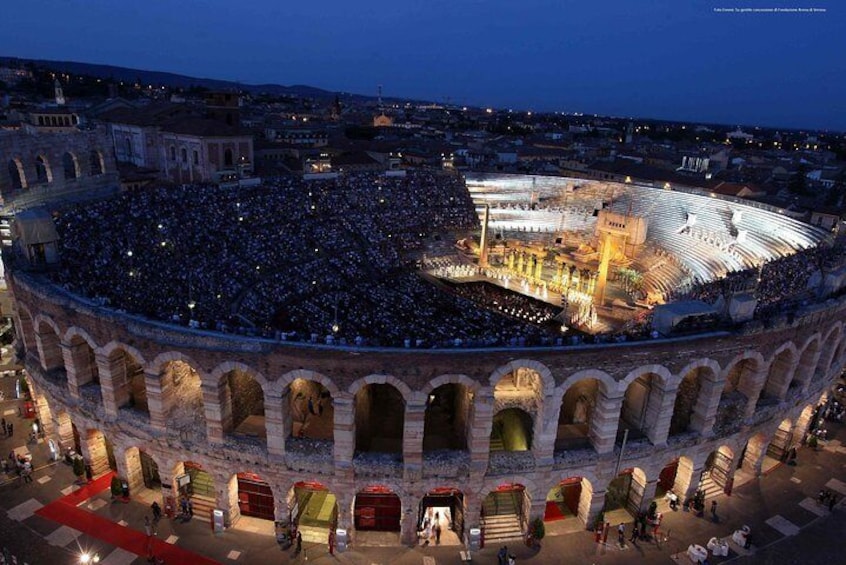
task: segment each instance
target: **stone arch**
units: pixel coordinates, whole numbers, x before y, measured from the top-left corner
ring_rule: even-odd
[[[757,402],[758,406],[783,399],[789,384],[792,380],[793,375],[798,358],[798,356],[795,346],[792,341],[784,344],[774,352],[768,365],[767,376]]]
[[[391,375],[370,375],[353,383],[348,391],[353,395],[353,411],[355,434],[355,451],[360,453],[371,452],[401,454],[403,450],[405,419],[405,411],[412,394],[409,387]],[[398,406],[401,400],[402,406]]]
[[[568,514],[572,514],[585,526],[589,525],[591,506],[595,481],[591,481],[583,472],[575,476],[561,478],[556,476],[556,480],[546,491],[546,501],[543,519],[547,522],[566,518]]]
[[[802,411],[798,417],[797,420],[794,432],[794,436],[800,443],[804,444],[806,435],[811,427],[812,421],[815,415],[815,406],[812,404],[808,404]]]
[[[672,416],[670,421],[669,436],[679,435],[691,431],[703,433],[708,425],[708,410],[711,400],[707,395],[708,388],[703,390],[702,381],[716,382],[719,377],[720,369],[718,364],[712,360],[698,360],[687,365],[679,373],[679,384],[674,401]],[[719,391],[715,390],[716,395]]]
[[[795,444],[793,431],[794,427],[792,418],[784,418],[779,424],[766,448],[766,455],[770,458],[776,461],[786,461],[789,454],[790,450]]]
[[[415,396],[413,392],[405,382],[392,375],[386,374],[372,374],[356,380],[348,388],[348,392],[355,397],[359,390],[368,385],[373,384],[387,384],[398,390],[402,397],[405,403],[412,401]]]
[[[170,429],[179,430],[180,435],[197,434],[200,438],[205,439],[206,428],[203,389],[203,371],[191,357],[180,352],[171,351],[160,354],[148,365],[146,372],[148,385],[151,389],[151,418],[153,425],[161,429]]]
[[[105,163],[103,155],[100,151],[96,149],[92,149],[89,154],[89,166],[90,176],[98,176],[104,174],[105,170]]]
[[[140,351],[133,347],[116,341],[112,341],[102,348],[97,354],[97,360],[99,375],[104,384],[109,383],[113,398],[109,399],[104,395],[107,410],[114,411],[116,416],[117,410],[126,407],[142,414],[149,419],[148,393],[144,368],[146,363]],[[104,385],[104,391],[108,390]],[[113,406],[108,405],[113,402]]]
[[[48,184],[53,182],[53,174],[47,156],[43,153],[37,155],[35,159],[36,183],[41,184]]]
[[[144,369],[155,374],[161,374],[168,364],[174,361],[180,361],[189,365],[199,374],[203,374],[202,366],[190,356],[180,351],[169,351],[158,354]]]
[[[620,384],[625,386],[619,421],[619,426],[627,426],[630,431],[629,439],[636,440],[644,436],[648,437],[652,443],[658,443],[658,426],[661,415],[661,398],[665,394],[664,388],[668,382],[667,376],[669,372],[664,369],[663,375],[641,367],[629,374]]]
[[[241,434],[244,438],[252,436],[266,439],[267,433],[265,417],[268,381],[263,375],[250,366],[240,362],[227,361],[219,365],[210,373],[209,380],[203,383],[203,387],[212,389],[220,408],[220,430],[222,435]]]
[[[281,491],[287,493],[286,497],[279,501],[278,505],[285,515],[278,515],[276,520],[286,520],[290,523],[296,522],[299,527],[307,529],[310,535],[320,535],[323,539],[328,539],[330,530],[339,518],[340,501],[336,496],[331,485],[313,480],[301,481],[289,482],[290,486]],[[342,527],[346,527],[345,523]]]
[[[646,365],[638,367],[627,374],[625,378],[618,382],[618,390],[623,393],[627,391],[632,383],[641,377],[650,374],[659,378],[657,380],[662,388],[671,388],[675,385],[677,380],[670,371],[661,365]]]
[[[502,379],[507,376],[512,375],[520,369],[528,369],[532,371],[539,377],[541,386],[539,392],[541,396],[553,392],[555,388],[555,381],[550,369],[540,362],[528,359],[518,359],[501,366],[494,370],[489,379],[490,386],[495,390]]]
[[[573,374],[567,377],[558,388],[562,398],[573,384],[585,379],[594,379],[599,382],[603,392],[608,395],[612,395],[618,390],[618,383],[612,376],[605,372],[597,369],[586,369]]]
[[[76,336],[85,342],[91,349],[95,351],[98,349],[98,345],[92,336],[85,330],[77,326],[70,326],[64,333],[62,337],[62,343],[71,343]]]
[[[479,384],[463,375],[444,375],[429,382],[424,388],[426,399],[423,428],[423,452],[443,449],[454,450],[466,450],[471,441],[474,392],[479,388]],[[428,385],[435,382],[440,384],[432,388]],[[475,384],[475,388],[470,388]]]
[[[821,357],[821,339],[819,334],[813,334],[805,343],[803,347],[791,381],[787,388],[799,388],[804,389],[811,381],[812,377]]]
[[[479,382],[463,374],[444,374],[429,380],[421,390],[422,394],[427,395],[439,387],[448,384],[460,384],[464,386],[469,390],[475,394],[482,386]]]
[[[8,172],[12,189],[24,189],[28,188],[27,178],[24,166],[19,157],[14,157],[8,161]]]
[[[751,436],[747,441],[743,454],[743,458],[741,464],[741,468],[745,471],[751,473],[756,476],[760,473],[763,460],[765,454],[769,443],[768,437],[764,432],[760,431]]]
[[[65,351],[65,366],[72,394],[76,396],[80,395],[80,388],[92,382],[98,396],[102,396],[99,389],[100,380],[99,375],[99,370],[96,358],[97,344],[86,331],[76,326],[71,326],[64,334],[62,341]]]
[[[821,377],[828,374],[832,362],[835,354],[837,345],[840,338],[841,330],[840,323],[833,326],[825,335],[821,349],[821,352],[817,366],[814,372],[817,376]]]
[[[162,484],[160,472],[160,467],[153,454],[154,452],[145,446],[136,444],[125,449],[123,454],[124,462],[118,461],[119,472],[129,485],[130,495],[137,496],[141,489],[152,489],[157,495],[160,491]]]
[[[75,180],[80,176],[80,172],[78,160],[75,154],[67,150],[62,157],[62,162],[64,177],[65,180]]]
[[[325,387],[334,397],[340,390],[332,379],[316,371],[304,369],[297,369],[286,373],[268,384],[267,390],[269,395],[278,396],[282,396],[293,381],[300,379],[308,381],[314,381]]]
[[[38,355],[37,344],[35,334],[35,328],[32,314],[28,308],[21,302],[15,302],[19,323],[19,328],[25,349],[28,354],[33,354]]]
[[[289,381],[285,386],[288,394],[281,394],[278,399],[274,396],[268,400],[273,403],[283,402],[282,411],[290,420],[286,425],[284,434],[296,438],[306,438],[310,440],[334,440],[334,400],[338,394],[338,389],[331,380],[317,372],[301,370],[288,373],[278,380]],[[324,383],[332,385],[334,393]],[[297,375],[291,381],[287,378],[293,375]],[[269,410],[276,409],[272,405]],[[275,385],[280,381],[276,381],[271,386]]]
[[[600,409],[600,396],[606,392],[609,386],[615,386],[594,376],[587,376],[588,372],[580,372],[586,376],[576,381],[569,377],[565,382],[558,415],[555,444],[554,451],[563,451],[580,449],[592,446],[591,435],[591,428],[596,411]],[[601,373],[599,370],[593,373]]]
[[[50,318],[42,314],[38,314],[33,321],[35,331],[36,345],[39,355],[40,364],[45,371],[51,371],[57,369],[63,368],[64,362],[60,344],[60,339],[61,331],[56,323]]]
[[[756,351],[741,353],[729,363],[722,373],[724,385],[719,404],[716,426],[721,428],[727,425],[730,427],[739,426],[742,421],[754,407],[763,386],[766,365],[761,354]]]
[[[267,476],[249,472],[242,471],[234,473],[224,482],[227,486],[227,493],[230,522],[235,523],[242,515],[265,520],[276,520],[276,504],[280,497],[276,491],[274,484],[267,480]]]
[[[623,470],[608,483],[605,494],[605,511],[621,508],[627,510],[632,516],[636,516],[640,512],[645,501],[647,482],[646,472],[641,467],[632,467]]]

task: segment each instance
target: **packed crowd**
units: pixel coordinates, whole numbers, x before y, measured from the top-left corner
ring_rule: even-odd
[[[307,181],[291,178],[274,179],[256,187],[234,190],[205,185],[155,188],[68,210],[56,219],[62,243],[62,268],[50,276],[65,289],[114,308],[152,318],[220,331],[245,333],[298,341],[323,341],[329,333],[333,342],[366,345],[395,345],[484,344],[531,338],[529,326],[472,306],[468,301],[437,289],[413,272],[410,256],[438,233],[476,229],[479,221],[469,194],[459,176],[413,172],[401,178],[366,173],[345,175],[335,180]]]

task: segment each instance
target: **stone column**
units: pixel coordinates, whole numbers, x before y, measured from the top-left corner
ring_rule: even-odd
[[[125,452],[123,456],[116,455],[116,461],[118,469],[118,475],[129,483],[130,493],[134,495],[138,494],[140,488],[144,486],[140,452],[139,448],[131,448]]]
[[[409,495],[402,497],[402,509],[400,526],[401,534],[401,543],[408,546],[416,545],[417,541],[417,514],[416,510],[418,501],[413,497]]]
[[[145,371],[144,375],[147,398],[148,411],[151,425],[154,430],[164,433],[167,427],[166,420],[166,413],[172,402],[173,389],[171,379],[165,372],[149,371]]]
[[[354,397],[348,393],[339,393],[332,398],[334,413],[334,462],[336,475],[353,477],[353,459],[355,447],[355,416]]]
[[[238,490],[237,475],[234,475],[227,479],[226,477],[215,473],[213,477],[216,485],[223,485],[223,488],[218,490],[217,502],[217,508],[223,511],[225,525],[228,527],[236,523],[240,517],[240,508],[238,504]]]
[[[673,492],[678,496],[681,503],[693,496],[698,488],[701,476],[704,469],[703,465],[696,466],[693,462],[686,458],[681,458],[678,465],[675,480],[673,486]]]
[[[703,436],[709,437],[713,435],[713,428],[718,414],[719,404],[724,386],[724,381],[707,379],[700,379],[700,387],[690,420],[689,429]]]
[[[673,413],[675,399],[678,391],[677,387],[665,389],[663,384],[653,377],[646,408],[646,434],[652,444],[656,446],[666,446]]]
[[[159,469],[159,474],[162,486],[161,489],[162,500],[161,505],[163,512],[167,511],[167,507],[170,503],[172,512],[178,513],[179,503],[178,497],[179,489],[176,481],[176,477],[185,473],[184,462],[180,461],[174,465],[169,465],[170,470],[169,472],[161,467]]]
[[[224,407],[221,400],[222,392],[222,388],[215,385],[210,385],[204,382],[202,387],[208,442],[215,444],[219,444],[223,442],[224,438]]]
[[[422,393],[416,392],[406,404],[405,411],[403,437],[403,464],[405,481],[416,481],[422,479],[423,453],[423,442],[426,410],[425,397]]]
[[[579,509],[579,516],[585,515],[585,523],[587,528],[593,527],[600,514],[604,509],[606,492],[603,488],[602,490],[593,490],[589,500],[589,504],[585,506],[584,501],[585,497],[584,493],[580,500]]]
[[[610,396],[600,388],[597,393],[596,402],[590,422],[589,436],[597,453],[601,455],[611,453],[614,448],[620,415],[623,402],[623,395],[615,396]]]
[[[81,343],[75,345],[63,343],[60,345],[62,351],[63,361],[68,381],[68,387],[72,398],[79,398],[79,388],[93,379],[93,372],[90,361],[87,354],[88,350],[88,345]]]
[[[126,380],[126,367],[122,356],[116,355],[114,359],[102,353],[96,353],[96,358],[104,408],[106,415],[112,418],[116,418],[120,407],[128,403],[129,395]]]
[[[550,394],[546,394],[543,399],[543,404],[537,417],[538,423],[535,427],[532,450],[535,460],[536,466],[551,466],[554,461],[554,448],[557,435],[558,425],[558,418],[561,406],[561,400],[560,395]]]
[[[267,449],[270,456],[283,457],[285,450],[285,443],[287,438],[286,429],[284,422],[283,405],[288,399],[287,395],[283,395],[277,396],[270,393],[266,393],[264,399],[265,421],[267,437]]]
[[[490,437],[492,429],[492,424],[494,400],[492,388],[486,387],[477,392],[474,399],[469,446],[471,463],[471,477],[481,478],[486,473],[489,461],[490,449]]]
[[[48,325],[45,332],[36,331],[36,345],[41,366],[45,371],[49,371],[63,367],[64,362],[58,336]]]
[[[772,438],[764,438],[757,442],[754,436],[747,444],[743,461],[742,468],[746,471],[751,473],[755,476],[760,476],[764,456]]]
[[[640,510],[643,511],[647,509],[652,501],[655,499],[657,490],[658,480],[656,479],[647,481],[643,488],[643,492],[641,502],[639,506]]]
[[[38,396],[32,395],[36,399],[35,403],[41,428],[40,431],[43,432],[45,437],[53,436],[54,430],[53,417],[46,398],[43,394]]]

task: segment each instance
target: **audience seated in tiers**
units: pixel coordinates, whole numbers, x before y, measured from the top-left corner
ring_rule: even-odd
[[[52,276],[68,290],[112,307],[156,319],[220,331],[229,331],[292,340],[326,342],[336,321],[340,329],[331,343],[403,346],[408,340],[416,346],[533,343],[541,333],[534,327],[471,306],[469,302],[440,290],[423,280],[405,264],[407,253],[418,250],[436,232],[476,230],[479,222],[470,197],[459,176],[413,172],[402,178],[386,178],[373,173],[349,174],[334,180],[304,182],[293,178],[270,179],[261,186],[234,190],[202,185],[160,187],[65,211],[56,219],[63,245],[61,270]]]

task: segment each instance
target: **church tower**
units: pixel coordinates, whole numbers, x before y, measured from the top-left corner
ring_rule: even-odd
[[[63,92],[62,87],[58,79],[55,79],[54,84],[55,101],[58,106],[64,106],[66,102]]]

